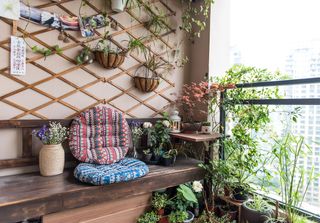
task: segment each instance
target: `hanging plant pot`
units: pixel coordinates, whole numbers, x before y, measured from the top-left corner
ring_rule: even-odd
[[[123,63],[125,59],[125,53],[118,53],[110,52],[106,53],[102,51],[95,51],[95,55],[96,59],[100,65],[101,64],[104,68],[109,69],[113,69],[118,67],[123,64]]]
[[[116,12],[123,12],[127,2],[127,0],[111,0],[111,9]]]
[[[155,90],[159,85],[160,81],[158,77],[150,78],[135,76],[134,79],[135,87],[142,91],[143,92],[151,92]]]
[[[151,92],[155,90],[159,85],[160,81],[160,78],[152,71],[146,67],[145,66],[141,66],[136,70],[134,78],[135,87],[141,91],[144,92]]]

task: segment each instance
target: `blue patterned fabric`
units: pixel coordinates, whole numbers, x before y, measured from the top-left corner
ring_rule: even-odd
[[[147,165],[141,161],[131,158],[125,158],[119,161],[119,162],[107,165],[103,165],[87,163],[81,163],[75,168],[74,172],[74,176],[80,181],[85,183],[89,183],[95,185],[104,185],[121,182],[128,181],[141,177],[145,175],[150,171]]]

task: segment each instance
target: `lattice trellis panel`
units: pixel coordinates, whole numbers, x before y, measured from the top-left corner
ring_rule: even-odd
[[[41,54],[32,53],[30,49],[27,50],[27,75],[20,77],[10,75],[9,70],[9,39],[11,31],[12,22],[1,18],[0,23],[1,34],[0,39],[0,119],[43,119],[70,118],[82,111],[100,104],[106,104],[123,112],[129,117],[153,117],[157,116],[167,109],[174,99],[173,92],[177,92],[183,80],[183,70],[176,69],[168,76],[163,78],[158,89],[150,93],[139,92],[133,85],[132,77],[135,71],[144,61],[142,57],[133,53],[127,57],[121,67],[111,70],[104,69],[101,65],[96,62],[88,65],[77,65],[74,59],[85,44],[93,45],[105,33],[105,28],[98,29],[95,36],[90,39],[81,38],[80,32],[68,31],[70,42],[66,43],[58,40],[59,31],[20,20],[18,26],[19,33],[24,35],[28,44],[52,49],[53,46],[58,44],[64,51],[60,54],[52,54],[45,59]],[[109,27],[112,44],[120,48],[124,48],[126,44],[124,40],[150,35],[158,39],[153,42],[145,42],[145,44],[153,54],[166,61],[170,59],[167,50],[172,48],[182,39],[182,34],[172,28],[175,24],[169,24],[169,31],[157,35],[144,27],[143,22],[148,19],[146,13],[137,9],[128,9],[124,12],[115,14],[110,11],[108,13],[110,19],[116,21],[118,25],[118,30],[114,30]],[[63,0],[59,2],[54,1],[30,0],[30,5],[59,14],[67,14],[77,16],[81,0]],[[82,14],[89,16],[101,13],[105,0],[90,0],[82,10]],[[167,3],[160,0],[150,0],[150,6],[161,8],[173,22],[181,17],[175,15],[175,11],[168,7]]]

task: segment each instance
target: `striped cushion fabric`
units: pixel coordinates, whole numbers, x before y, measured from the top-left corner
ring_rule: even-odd
[[[148,166],[144,163],[138,160],[131,158],[125,158],[120,161],[116,163],[108,165],[101,165],[85,163],[81,163],[75,168],[74,172],[74,176],[80,181],[85,183],[89,183],[95,185],[103,185],[121,182],[128,181],[141,177],[145,175],[149,172]]]
[[[69,146],[74,157],[83,162],[99,164],[112,164],[124,158],[128,150],[128,125],[123,114],[115,110],[102,106],[104,107],[95,107],[82,113],[72,121],[69,138]]]

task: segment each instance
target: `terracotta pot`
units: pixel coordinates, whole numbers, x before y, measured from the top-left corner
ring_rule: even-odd
[[[167,216],[163,216],[159,221],[158,223],[169,223],[168,217]]]
[[[164,209],[159,209],[161,210],[158,210],[157,214],[161,216],[165,215],[164,214]]]
[[[140,91],[145,92],[151,92],[155,90],[159,85],[160,81],[158,77],[152,77],[154,78],[135,76],[134,79],[135,87],[139,89]]]
[[[96,51],[95,54],[96,59],[98,63],[102,65],[104,68],[109,69],[113,69],[118,67],[124,62],[125,58],[125,54],[123,53],[105,53],[101,51]]]
[[[63,173],[65,161],[65,153],[63,148],[61,144],[57,144],[59,145],[43,145],[43,146],[40,151],[39,156],[39,162],[40,174],[43,176],[51,176],[58,175],[62,173]]]

